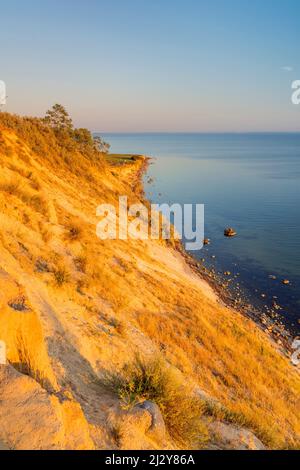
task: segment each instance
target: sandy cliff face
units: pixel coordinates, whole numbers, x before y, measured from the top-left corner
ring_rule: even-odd
[[[118,195],[128,195],[129,204],[141,200],[137,175],[144,161],[139,160],[123,166],[93,165],[89,171],[77,162],[57,163],[35,151],[17,131],[1,126],[0,170],[0,339],[6,342],[8,364],[0,367],[0,445],[16,449],[173,448],[178,446],[168,431],[156,434],[151,431],[153,416],[145,409],[123,409],[119,398],[104,386],[102,378],[106,372],[120,370],[127,363],[134,362],[137,353],[146,357],[160,355],[207,404],[202,418],[208,432],[207,446],[239,448],[238,432],[243,427],[254,433],[265,445],[276,448],[298,446],[299,425],[299,375],[252,322],[222,305],[210,287],[186,264],[185,260],[172,244],[160,241],[100,241],[96,235],[96,207],[101,203],[118,204]],[[255,436],[251,432],[241,445],[255,448]],[[226,438],[226,425],[230,427]]]

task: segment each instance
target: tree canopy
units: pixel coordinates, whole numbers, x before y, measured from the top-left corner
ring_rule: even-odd
[[[106,142],[99,136],[95,136],[94,139],[94,143],[95,149],[102,153],[108,153],[110,148],[110,144]]]
[[[55,104],[51,109],[46,112],[45,121],[48,124],[53,128],[59,130],[63,130],[72,131],[73,129],[73,125],[72,120],[65,108],[61,105],[59,104]]]
[[[88,129],[82,128],[74,129],[73,123],[71,118],[63,105],[59,104],[55,104],[51,109],[47,111],[43,122],[50,126],[54,131],[64,135],[63,138],[68,140],[70,149],[74,143],[74,141],[79,144],[81,149],[88,150],[97,154],[98,152],[103,153],[108,153],[111,145],[106,142],[99,136],[94,137]]]

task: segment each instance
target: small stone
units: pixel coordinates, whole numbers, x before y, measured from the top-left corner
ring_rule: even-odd
[[[216,421],[208,424],[208,428],[209,432],[211,445],[215,444],[219,450],[235,450],[239,451],[246,450],[251,450],[256,451],[265,450],[265,447],[261,441],[250,431],[246,429],[236,425],[230,424],[226,424],[220,421]]]
[[[230,276],[231,274],[231,272],[229,271],[225,271],[224,274],[226,276]]]
[[[227,237],[233,237],[237,235],[237,233],[233,228],[229,227],[230,228],[226,228],[224,231],[224,236]]]
[[[166,434],[166,428],[164,420],[160,410],[157,404],[148,400],[136,406],[139,408],[147,411],[151,416],[152,422],[150,427],[147,433],[149,434],[153,434],[155,436],[160,439],[164,439]]]
[[[289,285],[290,283],[290,281],[286,279],[285,279],[281,282],[285,285]]]
[[[272,307],[277,310],[280,310],[281,308],[274,300],[272,303]]]
[[[210,239],[206,238],[203,240],[203,244],[205,245],[209,245],[210,243]]]
[[[271,280],[275,280],[278,278],[274,275],[269,275],[269,277]]]

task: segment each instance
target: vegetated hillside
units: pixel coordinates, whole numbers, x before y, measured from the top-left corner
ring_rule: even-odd
[[[262,448],[262,443],[269,448],[299,448],[299,403],[300,389],[299,374],[254,323],[222,305],[208,285],[193,272],[173,243],[163,241],[101,240],[96,237],[96,207],[101,203],[118,204],[118,195],[127,195],[129,204],[143,200],[139,177],[146,160],[137,157],[123,165],[108,158],[95,149],[88,133],[58,129],[40,120],[0,114],[0,339],[6,342],[8,366],[0,366],[0,446],[18,449],[31,448],[100,449],[219,448]]]

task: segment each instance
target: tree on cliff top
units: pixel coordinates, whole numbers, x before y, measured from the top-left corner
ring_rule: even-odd
[[[96,156],[100,153],[109,153],[110,145],[98,136],[94,137],[88,129],[82,128],[74,129],[72,120],[65,108],[59,104],[55,104],[51,109],[47,111],[45,117],[42,121],[48,126],[52,128],[55,133],[60,136],[60,143],[64,142],[64,146],[70,151],[75,152],[77,143],[77,150],[78,150],[92,158]]]
[[[94,139],[94,148],[98,151],[102,153],[108,153],[110,149],[110,144],[106,142],[99,136],[95,136]]]
[[[73,129],[73,125],[72,120],[65,108],[61,105],[59,104],[55,104],[51,109],[46,112],[46,115],[44,121],[52,127],[52,128],[60,130],[72,131]]]

